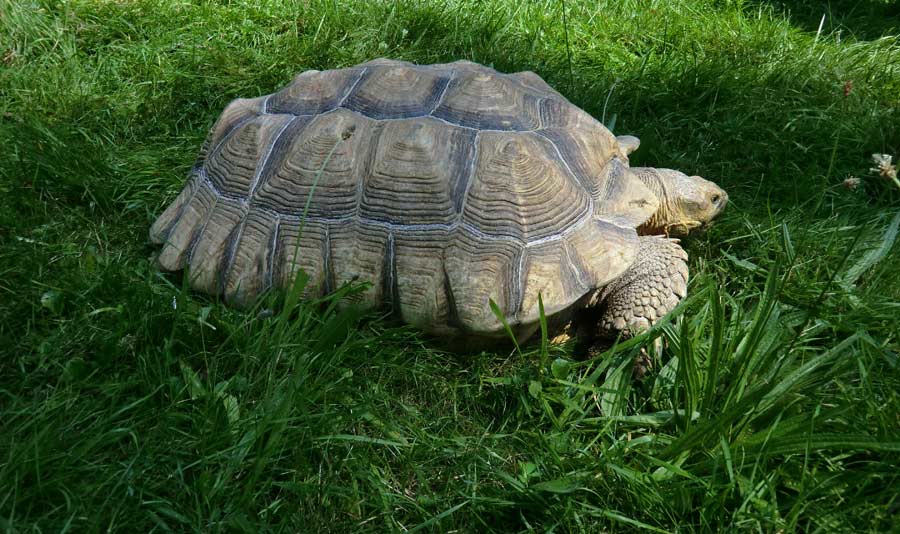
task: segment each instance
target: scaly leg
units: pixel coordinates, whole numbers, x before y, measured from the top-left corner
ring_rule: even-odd
[[[686,294],[688,276],[687,255],[676,240],[660,236],[642,236],[637,259],[629,269],[600,292],[597,301],[601,309],[599,332],[603,337],[614,337],[620,333],[625,337],[631,337],[648,328],[672,310]]]

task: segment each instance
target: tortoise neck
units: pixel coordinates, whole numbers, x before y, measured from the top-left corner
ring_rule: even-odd
[[[656,169],[649,167],[634,167],[629,169],[634,175],[640,179],[642,183],[646,186],[662,201],[667,198],[666,191],[661,179]]]
[[[649,167],[634,167],[629,170],[659,199],[659,207],[655,213],[643,224],[639,228],[639,233],[646,235],[647,234],[665,233],[668,222],[672,219],[672,215],[675,211],[675,207],[670,199],[662,177],[657,169]]]

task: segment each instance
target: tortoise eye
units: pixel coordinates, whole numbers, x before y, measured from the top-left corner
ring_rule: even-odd
[[[718,204],[721,199],[720,195],[716,194],[714,194],[710,199],[713,204]]]

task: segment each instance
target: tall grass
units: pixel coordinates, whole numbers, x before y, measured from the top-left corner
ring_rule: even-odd
[[[831,4],[689,0],[673,2],[403,2],[41,2],[0,0],[0,344],[0,524],[5,530],[380,531],[887,531],[895,527],[900,450],[898,195],[889,183],[869,171],[871,154],[899,152],[900,54],[887,3]],[[187,290],[185,280],[155,271],[146,229],[181,186],[208,128],[230,99],[272,92],[302,69],[350,66],[382,55],[426,63],[467,58],[507,71],[533,70],[612,129],[642,138],[632,163],[682,169],[711,178],[728,190],[733,202],[715,227],[685,242],[691,258],[690,296],[670,318],[644,335],[583,358],[544,339],[502,352],[447,354],[409,328],[333,305],[355,288],[313,303],[299,298],[303,279],[275,305],[270,300],[248,314]],[[645,379],[631,378],[634,356],[659,339],[664,347]],[[841,185],[851,175],[862,179],[856,191]]]

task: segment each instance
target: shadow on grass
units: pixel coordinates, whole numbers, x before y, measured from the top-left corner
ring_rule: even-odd
[[[825,2],[810,0],[774,0],[770,1],[753,1],[750,5],[770,5],[778,12],[784,13],[796,27],[813,32],[817,32],[821,23],[823,32],[828,33],[839,31],[843,33],[848,33],[860,40],[873,40],[883,37],[900,33],[900,4],[893,0],[832,0]]]

